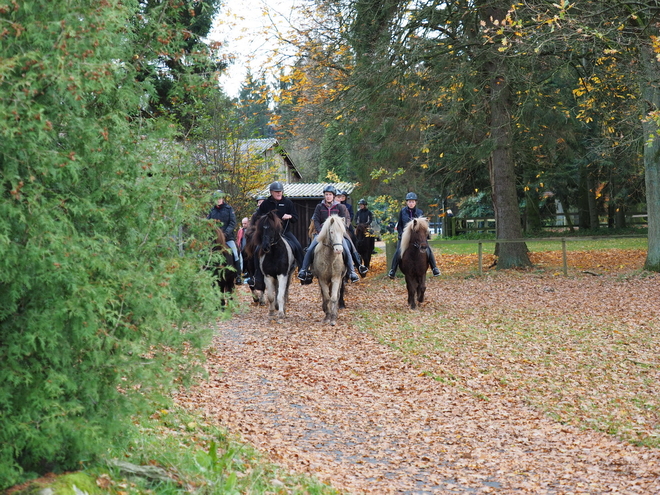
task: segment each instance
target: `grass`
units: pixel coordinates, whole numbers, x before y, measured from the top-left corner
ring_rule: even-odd
[[[577,237],[566,237],[567,241],[566,245],[567,251],[593,251],[615,249],[647,249],[647,238],[617,237],[593,239],[585,239]],[[446,240],[434,239],[431,243],[432,247],[446,254],[476,254],[478,251],[478,239],[458,239]],[[527,244],[528,249],[532,252],[562,251],[562,243],[557,240],[529,241],[528,239]],[[484,253],[492,253],[494,249],[494,244],[491,239],[489,242],[484,242],[482,246]]]
[[[609,321],[591,318],[587,315],[544,313],[543,309],[522,313],[491,308],[475,308],[460,314],[435,313],[429,314],[408,312],[404,321],[399,318],[400,313],[385,314],[361,313],[358,321],[362,330],[375,336],[383,343],[398,351],[405,360],[419,367],[422,374],[484,400],[504,393],[522,400],[560,422],[609,433],[637,445],[660,449],[660,400],[657,394],[657,381],[660,370],[654,350],[660,348],[660,335],[653,327],[621,324],[614,318]]]
[[[253,448],[229,437],[225,431],[204,421],[202,417],[175,407],[161,408],[135,420],[139,433],[126,448],[109,450],[106,461],[89,464],[79,473],[58,476],[31,484],[13,495],[40,493],[47,486],[53,495],[74,494],[73,483],[79,488],[83,485],[89,495],[96,493],[116,495],[150,494],[171,495],[187,493],[210,494],[307,494],[315,495],[336,494],[336,490],[310,477],[290,473],[270,462]],[[146,473],[136,474],[118,465],[117,460]]]

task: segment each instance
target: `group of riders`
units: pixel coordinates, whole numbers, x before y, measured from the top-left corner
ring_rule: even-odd
[[[299,220],[294,203],[283,195],[284,187],[281,182],[275,181],[269,185],[270,196],[257,198],[258,206],[248,224],[255,224],[256,219],[273,211],[282,220],[284,227],[282,234],[291,247],[298,269],[298,277],[302,285],[310,284],[314,278],[311,269],[318,235],[324,223],[333,214],[345,219],[347,232],[343,240],[344,258],[348,276],[352,282],[358,281],[360,276],[364,277],[368,271],[359,254],[352,239],[353,231],[352,219],[358,224],[363,223],[370,226],[374,218],[364,198],[358,201],[359,210],[354,215],[350,204],[345,203],[347,193],[338,190],[332,185],[325,186],[323,190],[324,199],[316,206],[312,219],[315,235],[305,253],[300,243],[288,227]],[[225,193],[219,190],[212,194],[213,206],[206,218],[215,220],[225,235],[226,243],[233,253],[233,266],[237,272],[236,283],[242,285],[241,273],[246,272],[252,274],[245,282],[252,288],[263,288],[263,276],[256,258],[250,261],[254,266],[241,266],[241,259],[234,232],[237,223],[233,208],[225,202]],[[388,276],[394,280],[400,259],[399,247],[404,226],[413,219],[423,216],[423,212],[417,206],[417,195],[410,191],[406,196],[406,206],[400,210],[397,224],[398,240],[397,247]],[[434,276],[439,276],[439,272],[431,248],[427,247],[428,260]],[[242,229],[246,227],[244,218]],[[243,236],[244,230],[238,235]]]

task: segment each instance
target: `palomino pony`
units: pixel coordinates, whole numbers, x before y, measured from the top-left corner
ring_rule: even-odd
[[[255,240],[258,247],[257,259],[264,277],[266,299],[269,303],[269,317],[275,317],[279,320],[283,319],[285,316],[291,277],[296,265],[295,257],[292,248],[283,236],[283,223],[274,210],[256,220]]]
[[[212,241],[212,245],[208,263],[205,268],[212,272],[214,280],[214,285],[218,287],[223,294],[223,298],[221,302],[223,306],[227,304],[228,295],[234,291],[235,285],[236,274],[233,263],[233,255],[232,250],[227,246],[224,233],[222,229],[215,227],[214,232],[216,237]]]
[[[406,285],[408,293],[408,303],[411,309],[416,309],[416,303],[423,303],[426,286],[426,273],[429,265],[427,251],[428,246],[429,224],[427,218],[419,217],[413,219],[406,224],[402,235],[400,247],[400,268],[405,277]]]
[[[322,298],[322,307],[325,314],[324,323],[336,324],[342,291],[347,271],[344,260],[343,238],[346,232],[345,220],[336,215],[331,215],[324,223],[317,239],[318,243],[315,249],[312,270],[318,280]]]
[[[363,223],[359,223],[355,229],[355,235],[357,240],[356,244],[356,248],[363,261],[364,266],[370,269],[370,262],[376,239],[368,230],[367,224]]]

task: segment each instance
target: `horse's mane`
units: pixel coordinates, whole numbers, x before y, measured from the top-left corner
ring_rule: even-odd
[[[246,257],[252,257],[257,247],[256,238],[256,225],[250,222],[244,233],[245,245],[243,251]]]
[[[426,243],[429,231],[429,221],[424,217],[413,218],[410,222],[408,222],[404,228],[401,240],[400,249],[400,255],[402,256],[406,249],[412,244],[419,243],[420,245]]]
[[[358,223],[355,228],[355,232],[356,236],[367,236],[368,232],[368,224],[364,223]]]
[[[216,236],[216,237],[213,242],[214,246],[214,250],[217,247],[222,247],[226,246],[226,237],[222,229],[216,227],[214,228]]]
[[[318,236],[318,242],[322,243],[328,239],[330,230],[332,225],[336,225],[340,230],[342,238],[346,231],[345,220],[337,215],[333,214],[325,221]]]

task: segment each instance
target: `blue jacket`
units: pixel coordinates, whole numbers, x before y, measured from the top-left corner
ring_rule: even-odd
[[[401,238],[405,225],[413,219],[423,216],[423,212],[420,208],[415,208],[412,210],[406,206],[400,211],[397,226],[398,235],[399,239]]]
[[[215,220],[221,224],[221,228],[225,235],[226,241],[234,240],[234,230],[236,226],[236,219],[234,211],[232,207],[226,203],[219,206],[217,205],[213,207],[207,216],[207,219],[211,219]]]

